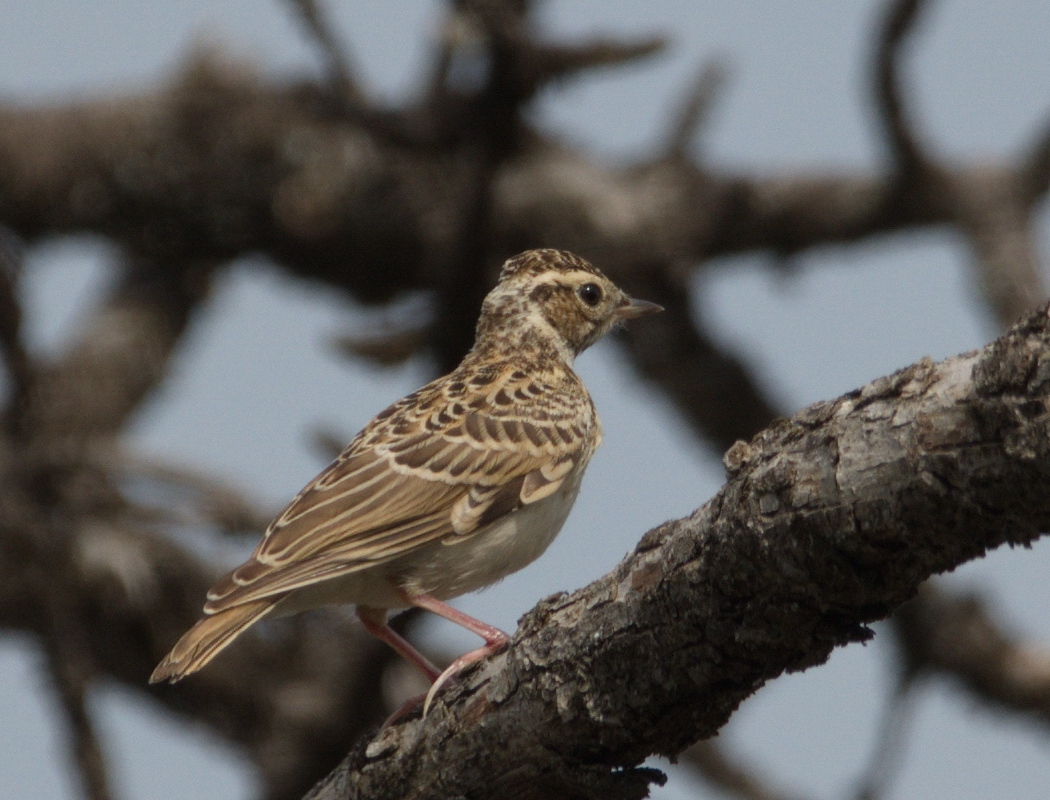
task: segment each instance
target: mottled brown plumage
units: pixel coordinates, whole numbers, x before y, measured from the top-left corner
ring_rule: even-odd
[[[457,369],[388,407],[360,432],[338,459],[307,485],[270,526],[249,560],[219,580],[208,594],[204,619],[186,633],[155,671],[150,681],[177,680],[201,668],[257,619],[333,603],[354,603],[368,630],[392,645],[441,685],[437,670],[385,624],[387,610],[416,605],[437,612],[486,638],[486,646],[457,660],[444,676],[504,644],[506,635],[445,605],[442,601],[490,584],[539,557],[556,535],[573,504],[584,469],[601,439],[601,428],[589,394],[572,368],[573,358],[600,338],[617,321],[660,309],[655,305],[631,300],[588,262],[565,251],[535,249],[509,260],[483,306],[474,347]]]

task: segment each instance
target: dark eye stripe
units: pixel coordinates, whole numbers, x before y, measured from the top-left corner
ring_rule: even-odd
[[[571,285],[557,281],[542,283],[533,288],[530,293],[530,299],[542,302],[547,300],[557,292],[572,292],[573,288]]]
[[[589,282],[578,287],[558,281],[543,283],[533,288],[529,295],[531,300],[543,302],[549,299],[557,292],[568,292],[576,294],[586,305],[594,307],[603,299],[604,293],[600,285],[593,282]]]

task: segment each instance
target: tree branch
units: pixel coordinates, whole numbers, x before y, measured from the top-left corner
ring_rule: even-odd
[[[653,529],[612,573],[571,595],[553,595],[525,616],[508,650],[482,663],[442,696],[425,720],[412,719],[362,744],[309,797],[313,799],[484,795],[488,797],[641,797],[653,775],[636,766],[652,753],[671,755],[716,732],[742,700],[771,678],[824,662],[834,647],[871,638],[866,624],[884,617],[915,593],[921,581],[1005,543],[1027,544],[1050,526],[1050,320],[1045,309],[990,346],[937,364],[925,360],[841,398],[809,407],[725,454],[729,481],[715,497],[691,516]]]
[[[353,121],[335,124],[317,113],[310,95],[297,88],[277,85],[202,53],[167,87],[146,95],[51,109],[0,107],[0,173],[7,188],[0,200],[0,217],[30,241],[50,233],[91,229],[150,252],[163,242],[167,255],[223,259],[247,252],[264,252],[301,277],[320,279],[370,302],[382,302],[401,290],[434,286],[433,270],[447,249],[451,222],[444,210],[462,183],[441,153],[393,142]],[[793,252],[820,244],[854,241],[878,233],[950,221],[951,204],[935,197],[900,206],[891,176],[859,174],[816,176],[754,176],[701,172],[683,164],[669,170],[664,160],[622,168],[595,163],[585,155],[531,132],[527,149],[501,169],[495,185],[495,252],[510,253],[540,242],[607,256],[601,263],[618,276],[629,273],[638,254],[669,254],[680,264],[759,248]],[[164,226],[147,225],[153,212],[163,212]],[[142,173],[148,164],[158,169],[148,180]]]
[[[1047,290],[1043,277],[1043,265],[1037,251],[1037,233],[1033,224],[1031,206],[1026,201],[1023,184],[1024,176],[1018,172],[1005,173],[973,169],[948,180],[948,192],[956,208],[955,215],[960,228],[970,241],[974,254],[974,270],[985,299],[1000,326],[1006,328],[1046,300]]]
[[[870,762],[859,779],[854,796],[859,800],[878,800],[886,795],[890,783],[898,771],[914,705],[912,692],[914,674],[906,671],[899,676],[895,690],[884,706],[875,746]],[[929,581],[922,586],[929,586]]]
[[[891,153],[895,161],[899,178],[902,182],[921,181],[929,170],[929,164],[903,102],[900,81],[900,63],[903,57],[903,46],[924,6],[924,0],[894,0],[889,4],[878,39],[875,63],[875,98]]]
[[[703,740],[691,746],[681,755],[680,760],[694,767],[705,780],[724,792],[741,800],[797,800],[793,796],[787,795],[772,788],[753,770],[731,757],[720,744],[713,740]]]
[[[959,683],[975,697],[987,703],[1031,717],[1044,724],[1050,724],[1050,649],[1038,644],[1027,642],[996,619],[986,603],[979,596],[951,592],[935,584],[926,584],[915,599],[901,607],[893,618],[893,630],[906,669],[918,674],[942,675]]]
[[[1025,199],[1029,207],[1045,195],[1050,187],[1050,124],[1044,122],[1043,126],[1028,149],[1027,153],[1022,159],[1019,171],[1022,178]]]
[[[87,694],[93,675],[93,661],[84,644],[84,632],[78,628],[77,598],[68,590],[70,584],[63,575],[68,569],[69,551],[64,542],[49,541],[45,546],[47,558],[56,568],[57,581],[40,584],[38,601],[45,610],[46,620],[42,637],[52,684],[64,716],[74,762],[87,800],[108,800],[112,797],[102,748],[95,730],[87,704]],[[51,539],[55,531],[47,531],[46,536]]]
[[[354,74],[349,56],[337,36],[319,0],[288,0],[293,9],[319,47],[324,57],[328,78],[332,93],[335,98],[349,107],[358,107],[364,104],[364,95],[354,78]]]
[[[1006,328],[1042,303],[1047,295],[1031,222],[1032,204],[1047,191],[1047,148],[1045,135],[1009,169],[968,167],[951,169],[940,163],[925,150],[904,105],[900,76],[903,46],[925,6],[925,0],[895,0],[889,5],[879,40],[875,64],[875,100],[895,164],[897,188],[892,204],[925,206],[939,198],[948,205],[950,217],[969,239],[974,251],[974,269],[985,298],[999,324]]]
[[[668,158],[675,160],[687,158],[691,145],[706,121],[712,106],[726,85],[728,69],[723,59],[712,59],[702,66],[694,78],[683,99],[676,118],[671,125],[665,149]]]
[[[671,280],[662,271],[655,270],[645,273],[636,271],[626,286],[632,294],[660,303],[666,309],[663,313],[627,326],[619,336],[638,372],[657,385],[701,437],[711,442],[719,451],[723,451],[738,439],[750,437],[778,416],[773,403],[738,359],[720,349],[700,327],[694,317],[690,295],[683,283]]]
[[[24,435],[26,405],[33,377],[33,367],[22,337],[22,305],[16,288],[22,269],[22,246],[9,231],[0,227],[0,351],[10,384],[9,395],[3,409],[4,427],[12,436],[17,437]]]

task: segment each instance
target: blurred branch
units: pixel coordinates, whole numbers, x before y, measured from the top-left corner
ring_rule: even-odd
[[[196,470],[139,456],[128,452],[120,452],[112,457],[112,473],[143,478],[186,491],[191,495],[196,521],[209,522],[222,531],[231,533],[244,532],[260,533],[268,527],[273,515],[262,511],[239,490],[216,477],[204,474]]]
[[[698,133],[705,123],[712,106],[724,89],[727,79],[727,65],[723,59],[712,59],[703,65],[694,78],[682,101],[676,118],[671,125],[666,148],[667,158],[674,160],[686,159]]]
[[[336,349],[346,356],[368,360],[383,366],[395,366],[403,363],[424,349],[431,323],[415,327],[405,327],[382,334],[374,335],[361,335],[349,334],[338,337],[334,342]]]
[[[985,299],[1000,326],[1006,328],[1046,300],[1048,294],[1037,244],[1038,235],[1033,223],[1031,207],[1026,204],[1022,185],[1024,176],[1014,172],[1005,174],[992,171],[973,170],[949,182],[951,196],[956,209],[956,218],[961,231],[967,235],[974,252],[974,269]]]
[[[87,705],[87,693],[94,670],[93,660],[84,643],[84,634],[79,625],[80,615],[76,598],[69,590],[68,576],[70,551],[61,537],[41,526],[38,532],[49,540],[39,553],[51,567],[51,573],[40,582],[36,600],[44,611],[43,647],[52,684],[64,716],[74,761],[87,800],[108,800],[112,797],[103,752],[93,725]]]
[[[288,0],[297,16],[302,21],[324,56],[326,69],[333,96],[351,108],[363,106],[365,101],[364,95],[354,78],[350,58],[344,47],[340,42],[323,8],[321,0]]]
[[[882,27],[877,36],[877,47],[875,61],[875,99],[900,179],[905,182],[922,178],[928,171],[930,166],[919,142],[913,121],[909,119],[902,97],[903,92],[900,77],[900,63],[903,59],[904,44],[925,5],[925,0],[892,0],[888,4]]]
[[[22,337],[22,305],[16,288],[22,269],[22,246],[8,230],[0,228],[0,350],[10,383],[10,390],[4,410],[7,431],[13,436],[21,436],[24,432],[24,416],[32,379],[32,365]]]
[[[58,358],[38,369],[26,424],[32,427],[34,437],[48,446],[88,442],[94,439],[107,440],[118,433],[129,417],[166,375],[167,366],[195,307],[209,289],[211,266],[194,262],[160,263],[141,258],[130,258],[112,295],[90,315],[74,344]]]
[[[622,63],[659,50],[664,41],[653,39],[636,42],[593,41],[565,46],[542,41],[528,19],[529,4],[500,0],[464,0],[453,5],[431,84],[432,95],[423,104],[441,123],[440,140],[447,144],[441,156],[457,166],[456,192],[443,188],[444,221],[449,225],[445,244],[435,261],[433,285],[437,290],[437,323],[429,333],[439,371],[451,371],[473,343],[475,321],[495,269],[507,254],[498,237],[500,231],[498,183],[506,166],[520,157],[536,141],[521,116],[524,106],[548,83],[585,69]]]
[[[661,304],[666,310],[659,315],[635,323],[620,332],[620,337],[638,372],[657,385],[698,433],[721,451],[738,440],[748,438],[771,422],[778,414],[773,403],[738,359],[719,348],[700,328],[693,314],[691,297],[685,285],[667,278],[663,273],[655,270],[647,273],[636,272],[627,286],[631,293]]]
[[[885,705],[873,755],[870,763],[859,781],[855,796],[859,800],[878,800],[886,795],[890,782],[898,771],[908,725],[914,705],[914,696],[911,691],[914,686],[914,674],[906,670],[901,673],[895,690]],[[929,581],[924,586],[930,586]]]
[[[864,174],[775,176],[722,174],[683,163],[670,167],[664,157],[627,167],[608,166],[525,127],[505,126],[528,91],[519,72],[518,55],[508,50],[506,76],[490,86],[506,87],[475,109],[504,132],[471,128],[477,117],[461,115],[463,98],[448,100],[448,119],[467,126],[467,150],[415,146],[348,119],[335,124],[301,88],[282,86],[206,55],[198,56],[171,85],[139,96],[53,108],[0,106],[0,164],[6,188],[0,200],[0,217],[27,239],[72,230],[96,230],[148,255],[162,247],[166,257],[220,261],[245,253],[263,253],[294,274],[346,290],[364,302],[386,302],[403,292],[446,285],[470,232],[483,221],[469,209],[488,208],[490,233],[476,232],[485,257],[470,257],[468,305],[474,311],[494,266],[505,256],[536,244],[566,246],[594,259],[616,279],[628,284],[631,273],[657,265],[670,273],[719,255],[766,250],[789,254],[828,243],[857,241],[884,232],[958,221],[961,209],[953,192],[916,187],[904,195],[896,175]],[[1013,175],[1013,163],[982,165],[983,175]],[[961,165],[946,172],[956,186],[970,171]],[[402,127],[417,126],[417,109],[406,110]],[[151,209],[163,209],[163,225],[150,221]],[[483,138],[495,148],[479,162]],[[470,335],[467,326],[459,324],[457,339]]]
[[[454,5],[459,23],[451,29],[460,31],[460,40],[480,37],[492,51],[508,57],[508,72],[514,76],[507,85],[522,100],[529,98],[548,85],[592,69],[627,64],[662,51],[668,43],[664,37],[654,36],[632,40],[595,39],[568,43],[555,43],[542,40],[530,22],[531,4],[505,0],[458,0]],[[473,29],[476,35],[463,37],[463,32]]]
[[[333,126],[296,93],[202,54],[169,88],[138,97],[53,109],[0,107],[0,163],[21,162],[0,202],[0,217],[30,240],[48,233],[92,229],[138,245],[136,220],[118,216],[123,208],[168,208],[166,253],[227,259],[252,250],[270,254],[289,271],[346,289],[362,300],[379,303],[401,290],[431,286],[434,258],[447,240],[446,204],[462,185],[443,155],[388,142],[351,122]],[[884,207],[893,183],[881,175],[755,177],[701,173],[684,165],[671,171],[662,162],[625,168],[609,167],[529,131],[527,148],[501,169],[494,199],[497,252],[514,252],[535,242],[556,243],[606,255],[611,273],[627,275],[637,254],[669,253],[690,261],[754,249],[798,250],[835,241],[852,241],[888,230],[947,221],[947,207],[934,203],[896,210]],[[179,156],[184,167],[151,182],[113,181],[147,158],[146,150]],[[75,146],[62,133],[72,128],[80,132]],[[90,205],[79,199],[91,191]]]
[[[970,240],[974,255],[974,269],[986,302],[1000,325],[1005,328],[1041,304],[1048,297],[1031,220],[1032,205],[1050,187],[1050,159],[1045,138],[1039,140],[1033,148],[1009,167],[950,167],[935,160],[920,143],[914,122],[906,112],[900,76],[904,44],[926,4],[923,0],[893,0],[889,3],[879,39],[875,63],[875,100],[895,164],[898,189],[890,203],[904,205],[947,204],[948,216]]]
[[[1043,127],[1029,148],[1027,154],[1021,159],[1020,174],[1023,180],[1023,195],[1027,205],[1031,206],[1045,196],[1050,186],[1050,124],[1044,122]]]
[[[652,529],[610,574],[574,593],[549,596],[524,617],[507,650],[481,663],[438,698],[427,719],[409,719],[356,746],[341,766],[309,794],[310,800],[381,797],[423,798],[439,787],[442,796],[641,798],[656,775],[637,766],[651,753],[673,756],[721,727],[743,699],[777,675],[825,662],[834,647],[871,638],[866,624],[884,617],[916,593],[920,582],[1003,543],[1028,544],[1050,528],[1050,309],[1044,309],[985,348],[935,364],[927,359],[833,401],[813,405],[726,453],[727,483],[713,499],[688,517]]]
[[[455,213],[451,246],[438,272],[436,323],[431,330],[431,343],[439,371],[450,372],[473,344],[475,322],[490,281],[484,279],[492,259],[495,180],[503,164],[516,155],[522,143],[522,109],[535,89],[523,72],[534,57],[535,42],[523,18],[525,8],[512,2],[476,2],[459,3],[457,9],[462,25],[472,31],[472,40],[458,47],[467,53],[460,57],[473,63],[464,69],[474,74],[476,85],[469,83],[462,88],[456,116],[448,121],[462,182]]]
[[[529,83],[539,87],[558,80],[563,80],[580,72],[597,68],[624,65],[661,52],[666,49],[668,42],[664,37],[655,36],[632,41],[622,41],[599,39],[567,45],[541,45],[536,48],[536,58],[541,65],[530,78]]]
[[[104,757],[86,705],[86,692],[88,679],[78,666],[85,660],[82,654],[57,638],[70,633],[68,628],[60,632],[54,631],[44,638],[48,657],[48,667],[59,703],[62,709],[70,738],[74,759],[85,796],[89,800],[110,800],[111,796]]]
[[[333,431],[324,429],[312,430],[309,437],[311,446],[328,460],[334,460],[345,448],[350,437],[338,434]]]
[[[712,740],[705,740],[695,743],[681,754],[680,760],[694,767],[704,779],[721,791],[740,800],[795,800],[794,796],[785,795],[771,788],[753,769],[730,757],[724,747]]]
[[[296,800],[322,775],[334,766],[354,740],[389,713],[382,700],[383,675],[396,655],[335,612],[273,623],[265,631],[245,637],[245,641],[195,679],[173,687],[157,687],[149,693],[171,711],[205,725],[245,751],[260,770],[262,796],[271,800]],[[50,638],[46,613],[33,598],[69,592],[78,611],[69,623],[82,639],[83,657],[92,663],[93,676],[105,676],[140,694],[146,694],[148,674],[177,638],[198,618],[206,591],[219,572],[161,535],[98,520],[78,535],[70,575],[56,572],[52,561],[29,560],[21,531],[0,528],[0,626],[38,632],[50,646],[56,642],[67,647],[53,652],[56,686],[69,715],[79,754],[90,763],[95,747],[85,720],[77,711],[83,689],[82,657],[68,650],[70,638]],[[0,503],[21,502],[9,480],[0,491]]]
[[[976,698],[1000,708],[1029,716],[1045,724],[1050,722],[1050,649],[1044,645],[1028,642],[1008,629],[992,612],[981,598],[972,594],[959,594],[932,583],[924,586],[916,599],[902,607],[893,617],[893,630],[905,668],[915,673],[940,675],[956,681]]]

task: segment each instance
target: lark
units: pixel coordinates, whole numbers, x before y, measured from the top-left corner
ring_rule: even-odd
[[[205,666],[247,628],[262,619],[334,604],[353,604],[364,627],[423,671],[432,684],[423,712],[444,680],[509,643],[507,634],[448,605],[445,601],[494,583],[539,558],[560,531],[578,494],[583,473],[603,435],[590,395],[573,369],[574,358],[621,321],[662,310],[655,304],[630,298],[589,262],[564,250],[542,249],[523,253],[505,262],[498,283],[483,301],[474,346],[454,371],[398,401],[376,416],[326,469],[313,479],[271,524],[249,559],[218,581],[208,594],[203,618],[183,636],[151,675],[150,682],[177,681]],[[486,644],[458,658],[443,672],[386,624],[389,612],[413,606],[426,609],[479,635]]]

